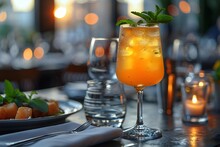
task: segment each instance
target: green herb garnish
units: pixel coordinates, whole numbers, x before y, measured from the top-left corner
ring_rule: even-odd
[[[172,21],[173,17],[169,15],[165,14],[161,14],[161,12],[165,10],[165,8],[162,8],[157,5],[155,7],[155,12],[149,11],[145,11],[141,12],[131,11],[131,13],[135,15],[140,17],[141,19],[136,22],[130,19],[126,19],[120,20],[115,24],[118,26],[119,26],[123,24],[129,24],[131,26],[136,27],[138,25],[146,24],[146,26],[149,26],[156,23],[167,23],[171,21]]]
[[[5,95],[4,96],[0,95],[0,105],[3,105],[5,103],[16,103],[16,105],[20,107],[21,106],[28,106],[32,108],[34,108],[42,112],[48,112],[48,105],[46,101],[38,97],[34,98],[33,97],[34,94],[38,94],[37,93],[36,91],[32,91],[30,95],[26,95],[18,89],[15,89],[10,81],[6,80],[4,82],[4,91]]]
[[[220,60],[217,60],[214,65],[213,68],[214,72],[213,70],[213,74],[214,80],[218,81],[220,84]]]

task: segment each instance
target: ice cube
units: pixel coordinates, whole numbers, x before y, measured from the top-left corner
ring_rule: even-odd
[[[134,64],[133,59],[132,58],[124,57],[120,56],[122,57],[118,58],[117,63],[117,68],[121,69],[119,70],[124,70],[131,69]]]
[[[150,51],[146,48],[142,48],[140,54],[139,52],[140,55],[138,56],[142,59],[146,59],[150,57],[151,56],[151,52],[148,52]]]
[[[127,47],[124,49],[119,50],[119,54],[122,56],[129,56],[133,54],[133,52],[132,48],[128,47]]]
[[[155,56],[157,57],[161,57],[161,53],[160,49],[154,49],[153,51]]]
[[[149,38],[143,38],[145,39],[142,38],[139,42],[140,46],[147,46],[149,42]]]
[[[125,28],[123,29],[122,30],[121,37],[125,37],[133,35],[131,34],[131,32],[132,34],[131,29]]]
[[[155,38],[150,38],[148,45],[149,46],[159,46],[160,45],[160,41],[159,38],[153,37]]]
[[[136,45],[135,41],[136,43],[135,39],[131,39],[129,42],[130,47],[131,46],[135,46]]]
[[[127,70],[128,69],[132,69],[132,68],[134,64],[133,59],[131,58],[126,58],[123,63],[123,68]]]
[[[149,41],[149,39],[148,38],[134,37],[136,38],[132,38],[129,43],[129,44],[131,47],[140,46],[147,46],[147,45]]]
[[[156,47],[151,47],[151,51],[152,51],[155,57],[161,57],[162,53],[161,52],[161,48],[159,47],[154,46]]]
[[[149,32],[148,35],[154,37],[156,37],[160,35],[159,31],[151,31],[153,32]]]
[[[136,29],[134,32],[133,30],[133,35],[138,36],[140,37],[144,35],[146,33],[141,29],[140,28]]]

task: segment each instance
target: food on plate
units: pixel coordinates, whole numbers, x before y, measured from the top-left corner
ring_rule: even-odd
[[[59,111],[59,105],[57,101],[52,100],[47,103],[48,105],[48,111],[47,115],[50,115],[48,116],[52,115],[56,115]]]
[[[10,81],[6,80],[5,79],[4,86],[4,95],[0,95],[0,120],[5,119],[27,119],[47,116],[58,115],[64,112],[63,111],[59,106],[58,102],[54,100],[49,100],[43,99],[40,97],[33,97],[35,96],[32,96],[37,94],[37,92],[33,91],[28,95],[24,94],[24,93],[19,91],[19,89],[15,89]]]
[[[15,118],[18,108],[18,106],[14,103],[10,103],[3,105],[3,107],[4,109],[6,114],[5,117],[7,119]]]
[[[28,107],[19,107],[16,114],[15,119],[27,119],[32,117],[32,108]]]
[[[33,109],[32,116],[32,118],[47,116],[58,115],[56,114],[62,113],[60,107],[59,109],[59,105],[57,101],[53,100],[49,100],[48,102],[47,100],[48,110],[47,112],[43,112],[37,109]]]

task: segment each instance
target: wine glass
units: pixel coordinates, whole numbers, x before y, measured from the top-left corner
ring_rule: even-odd
[[[116,79],[115,71],[116,61],[116,55],[118,44],[118,38],[92,38],[91,40],[89,56],[89,59],[87,64],[88,68],[88,73],[91,78],[98,81],[112,80]]]
[[[164,75],[164,67],[162,51],[161,47],[160,30],[158,24],[154,24],[150,26],[142,26],[132,27],[128,25],[121,25],[119,35],[119,43],[117,56],[116,69],[116,73],[118,80],[127,85],[134,87],[136,91],[138,96],[137,105],[137,117],[136,126],[123,130],[123,138],[139,141],[144,141],[158,138],[162,136],[162,134],[160,130],[148,127],[144,125],[142,113],[143,113],[142,109],[143,97],[143,91],[146,86],[151,86],[156,84],[160,82]]]

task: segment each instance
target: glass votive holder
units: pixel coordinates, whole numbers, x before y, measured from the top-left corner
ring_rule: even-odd
[[[206,82],[198,82],[196,83],[182,83],[181,88],[182,97],[183,111],[182,118],[183,122],[195,123],[199,123],[200,124],[205,123],[208,121],[207,110],[207,106],[208,88],[208,83]]]

